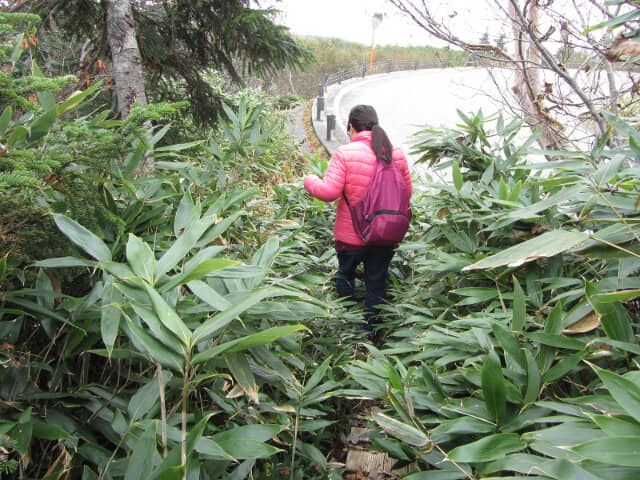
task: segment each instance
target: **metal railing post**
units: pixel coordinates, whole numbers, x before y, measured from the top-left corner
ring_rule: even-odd
[[[317,120],[319,121],[321,118],[321,113],[324,109],[324,97],[320,96],[317,98],[316,106],[317,104]]]
[[[327,134],[326,138],[329,142],[331,139],[331,132],[335,127],[336,120],[336,116],[333,114],[327,114],[326,119],[326,124]]]

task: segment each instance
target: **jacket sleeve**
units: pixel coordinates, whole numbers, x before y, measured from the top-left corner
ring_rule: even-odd
[[[322,179],[315,175],[309,175],[305,177],[304,184],[305,189],[313,196],[325,202],[331,202],[341,197],[345,184],[345,180],[346,174],[344,161],[340,153],[336,152],[333,157],[325,174]]]
[[[394,153],[395,153],[394,158],[407,186],[409,194],[411,198],[413,191],[413,187],[410,170],[409,171],[408,162],[404,153],[401,149],[396,149]]]

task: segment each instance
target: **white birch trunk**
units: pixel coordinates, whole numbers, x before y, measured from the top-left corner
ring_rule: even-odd
[[[107,37],[111,52],[116,96],[117,100],[117,110],[121,119],[126,118],[134,104],[141,106],[146,105],[146,97],[143,79],[143,71],[141,58],[136,38],[135,26],[132,15],[131,0],[103,0],[106,17]]]

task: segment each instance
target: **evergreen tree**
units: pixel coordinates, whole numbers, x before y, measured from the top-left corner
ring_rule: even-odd
[[[202,0],[195,2],[190,0],[154,1],[127,0],[123,2],[108,0],[14,0],[11,7],[15,10],[36,12],[44,18],[44,25],[63,30],[68,39],[87,46],[80,67],[83,71],[95,67],[97,61],[110,55],[113,72],[130,71],[135,62],[123,66],[115,55],[112,39],[114,32],[122,34],[122,28],[131,28],[135,35],[140,55],[139,71],[144,72],[146,95],[152,100],[189,100],[196,121],[207,124],[214,123],[220,110],[221,93],[215,90],[207,80],[207,75],[214,71],[224,71],[234,83],[242,83],[242,75],[272,74],[285,67],[300,68],[313,59],[311,52],[298,44],[288,35],[286,27],[275,24],[270,17],[276,11],[251,8],[249,0]],[[130,5],[131,13],[113,31],[109,30],[108,7],[122,3]],[[132,97],[141,97],[138,91]],[[116,74],[113,81],[118,82]]]

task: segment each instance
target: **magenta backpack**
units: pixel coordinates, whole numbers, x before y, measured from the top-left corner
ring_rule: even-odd
[[[411,217],[410,200],[409,192],[401,172],[392,160],[390,163],[379,159],[376,163],[370,183],[364,195],[354,206],[350,205],[343,192],[343,195],[351,212],[352,222],[356,233],[367,245],[382,246],[389,246],[399,243],[404,237],[408,229]]]

